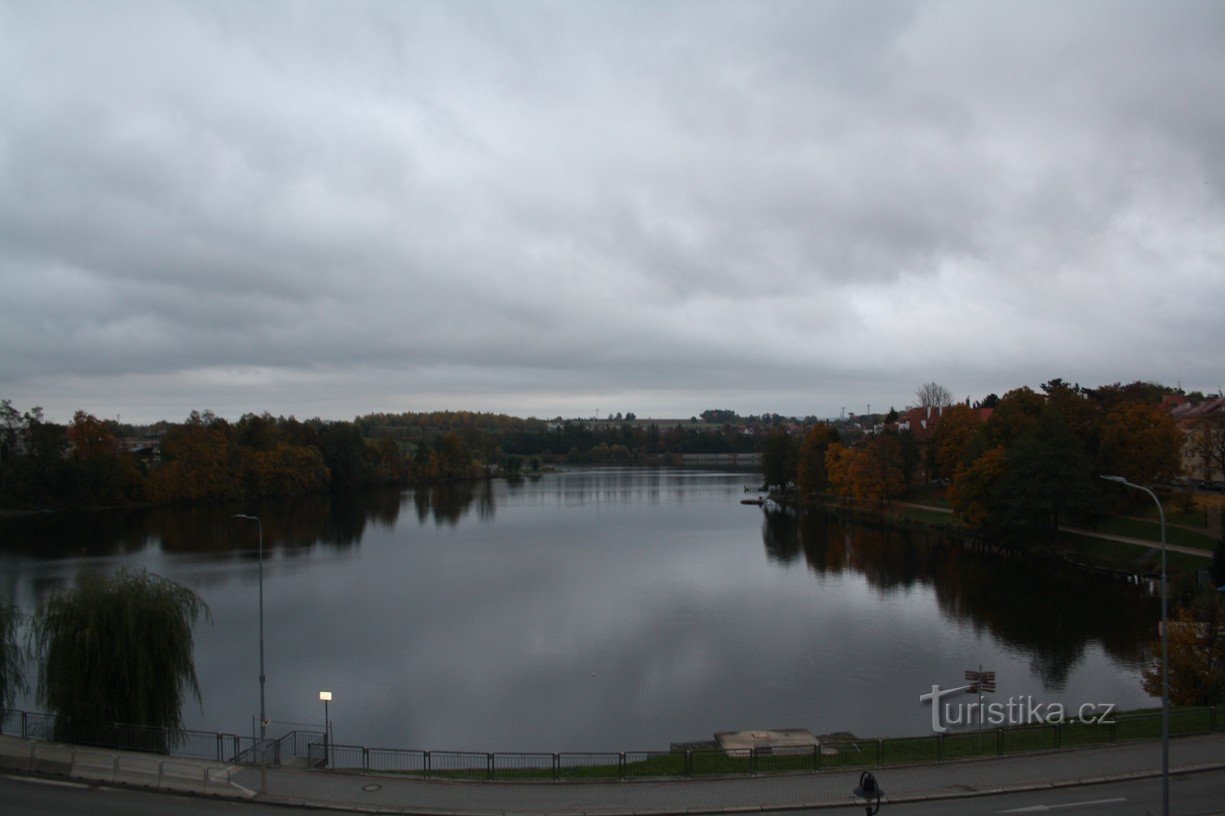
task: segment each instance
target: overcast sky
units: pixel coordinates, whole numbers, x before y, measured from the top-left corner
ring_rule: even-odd
[[[641,416],[688,416],[709,408],[822,416],[906,406],[920,383],[935,379],[963,399],[1059,377],[1086,385],[1148,380],[1216,393],[1225,377],[1225,2],[520,2],[0,2],[0,396],[63,422],[76,408],[124,421],[181,420],[195,407],[233,418],[249,411],[343,419],[374,411],[469,409],[548,417],[631,411]]]

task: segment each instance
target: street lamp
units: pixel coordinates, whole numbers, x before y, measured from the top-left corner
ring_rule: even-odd
[[[328,758],[328,753],[330,725],[328,710],[328,705],[332,698],[332,692],[328,691],[319,691],[319,699],[325,703],[325,731],[324,736],[325,764],[331,764],[327,762]]]
[[[1158,507],[1161,531],[1161,580],[1162,584],[1161,605],[1161,634],[1162,664],[1161,675],[1162,697],[1162,772],[1163,788],[1162,792],[1163,816],[1169,816],[1169,696],[1168,673],[1168,592],[1167,569],[1166,530],[1164,513],[1161,503],[1155,494],[1148,488],[1128,482],[1124,477],[1102,475],[1102,479],[1145,492],[1153,499]]]
[[[260,737],[261,741],[265,739],[267,722],[265,708],[265,680],[264,653],[264,613],[263,590],[263,563],[262,522],[260,518],[256,516],[243,514],[235,514],[233,518],[257,522],[259,538],[259,670],[260,696]]]

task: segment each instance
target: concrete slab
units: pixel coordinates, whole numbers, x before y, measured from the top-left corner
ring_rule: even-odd
[[[163,790],[204,794],[206,785],[206,768],[199,763],[165,760],[160,763],[161,769],[161,775],[158,787]]]
[[[158,789],[160,780],[160,758],[121,753],[116,756],[116,765],[114,777],[114,783]]]
[[[714,735],[717,743],[729,756],[748,756],[754,749],[760,754],[789,754],[812,753],[820,744],[808,729],[783,729],[779,730],[760,730],[729,732],[719,732]]]
[[[34,742],[12,737],[0,737],[0,767],[6,770],[29,771],[32,765],[34,746]]]
[[[34,746],[33,756],[30,770],[40,773],[63,776],[69,776],[72,770],[74,749],[61,744],[36,742]]]
[[[116,758],[114,752],[108,752],[78,749],[74,751],[72,770],[70,775],[75,778],[108,783],[113,782],[115,776]]]

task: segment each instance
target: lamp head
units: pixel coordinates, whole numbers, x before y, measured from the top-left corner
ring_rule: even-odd
[[[328,691],[319,691],[319,699],[322,701],[328,701],[332,700],[332,692]]]
[[[1101,475],[1100,478],[1111,482],[1123,484],[1127,484],[1127,480],[1124,477],[1115,475]]]

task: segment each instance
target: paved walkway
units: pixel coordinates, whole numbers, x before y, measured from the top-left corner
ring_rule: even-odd
[[[267,793],[256,798],[267,801],[388,812],[430,814],[658,814],[741,812],[749,810],[851,806],[855,801],[851,792],[858,780],[860,769],[845,771],[771,776],[650,781],[571,782],[468,782],[410,779],[393,776],[280,770],[268,773]],[[993,759],[872,769],[890,802],[1084,784],[1102,780],[1160,776],[1161,745],[1155,741],[1110,747]],[[1225,733],[1175,739],[1171,743],[1171,770],[1184,772],[1225,767]],[[235,776],[243,786],[259,788],[259,769],[245,769]]]
[[[0,767],[113,783],[275,803],[362,812],[422,814],[546,814],[550,816],[709,813],[851,806],[860,769],[770,776],[590,782],[495,782],[430,780],[386,774],[269,769],[263,782],[259,768],[227,766],[222,763],[107,751],[0,737]],[[1113,780],[1160,776],[1161,745],[1155,741],[1099,748],[936,764],[873,768],[888,801],[897,802],[1077,785]],[[1225,768],[1225,733],[1176,738],[1171,743],[1171,771],[1176,773]]]

